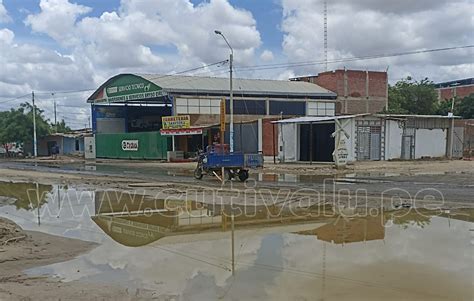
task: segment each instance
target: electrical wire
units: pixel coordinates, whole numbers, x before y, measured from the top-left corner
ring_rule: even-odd
[[[374,59],[395,57],[411,55],[418,54],[438,52],[455,50],[471,48],[474,48],[474,45],[466,45],[462,46],[450,47],[419,50],[410,51],[404,52],[400,52],[388,54],[378,54],[366,56],[343,58],[328,61],[328,63],[336,63],[358,61]],[[324,61],[299,61],[301,62],[285,63],[265,64],[249,66],[236,66],[235,69],[242,71],[251,71],[264,70],[285,68],[292,67],[298,67],[316,65],[321,65],[327,63]]]
[[[0,104],[2,104],[13,101],[23,98],[27,96],[31,96],[31,95],[29,92],[28,94],[22,95],[8,100],[2,101],[0,101]]]

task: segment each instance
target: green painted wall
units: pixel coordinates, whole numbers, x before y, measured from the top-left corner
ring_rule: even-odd
[[[96,134],[96,154],[97,158],[107,158],[130,159],[167,159],[167,152],[171,144],[171,138],[162,136],[159,132],[141,132],[139,133],[130,133],[108,134]],[[138,150],[123,150],[122,145],[123,141],[138,141]]]

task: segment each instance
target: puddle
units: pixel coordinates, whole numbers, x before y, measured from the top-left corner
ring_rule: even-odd
[[[132,290],[152,289],[160,295],[190,300],[378,300],[386,299],[399,300],[472,300],[472,273],[473,267],[472,249],[474,210],[422,211],[407,209],[383,212],[374,216],[352,217],[335,214],[330,206],[305,209],[300,216],[280,208],[257,206],[250,208],[233,208],[244,210],[248,215],[235,217],[235,239],[236,277],[231,274],[229,206],[212,206],[172,199],[163,199],[114,191],[96,191],[59,185],[43,186],[21,183],[0,183],[0,215],[12,219],[26,229],[96,242],[100,244],[97,248],[70,261],[35,268],[25,271],[30,275],[45,275],[57,277],[66,282],[75,281],[116,284]],[[29,204],[34,197],[38,191],[40,207]]]

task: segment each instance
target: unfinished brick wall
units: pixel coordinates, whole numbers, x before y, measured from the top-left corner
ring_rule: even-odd
[[[439,99],[442,100],[449,100],[456,96],[459,98],[463,98],[468,96],[474,93],[474,85],[470,85],[468,86],[450,87],[437,89],[439,94]]]
[[[278,119],[263,119],[262,122],[262,134],[263,132],[262,138],[262,142],[263,144],[262,149],[264,156],[269,156],[278,155],[278,126],[272,123],[271,122]],[[273,126],[274,128],[274,134],[273,131]]]
[[[335,70],[321,73],[316,76],[301,77],[296,79],[316,84],[331,91],[335,92],[338,96],[337,100],[341,103],[340,108],[336,113],[343,114],[370,113],[377,113],[383,110],[386,104],[387,98],[388,76],[386,72],[368,71],[368,92],[367,89],[367,72],[359,70]]]

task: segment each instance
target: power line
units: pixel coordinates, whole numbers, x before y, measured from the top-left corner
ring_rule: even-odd
[[[378,54],[366,56],[353,57],[347,58],[342,58],[334,60],[328,61],[328,63],[334,63],[347,62],[367,60],[381,58],[385,58],[403,56],[418,54],[438,52],[455,50],[471,48],[474,48],[474,45],[464,45],[466,46],[461,46],[441,48],[428,49],[394,53],[388,54]],[[243,71],[248,71],[263,70],[284,68],[291,67],[297,67],[326,64],[324,60],[322,61],[304,61],[289,63],[261,64],[263,65],[243,66],[234,68]]]
[[[22,98],[31,96],[31,93],[27,93],[29,94],[22,95],[8,100],[2,101],[0,103],[1,104],[17,100]]]

